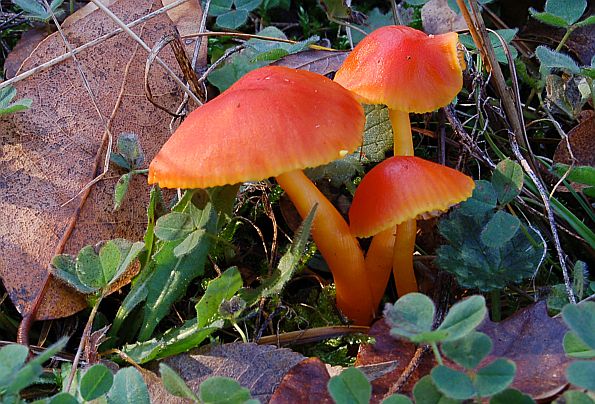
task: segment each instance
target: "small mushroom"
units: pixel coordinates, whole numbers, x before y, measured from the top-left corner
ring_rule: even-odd
[[[450,103],[462,87],[462,68],[464,64],[457,49],[458,37],[454,32],[438,35],[430,35],[406,26],[387,26],[376,30],[362,40],[349,55],[335,76],[335,81],[352,91],[361,102],[369,104],[387,104],[394,135],[394,155],[399,156],[414,156],[414,151],[409,116],[410,112],[420,113],[432,111]],[[403,222],[397,230],[387,229],[387,233],[373,239],[366,261],[368,272],[387,272],[392,267],[397,279],[397,291],[400,296],[417,290],[417,284],[413,272],[412,256],[415,243],[416,226],[415,219],[408,222]],[[390,248],[390,237],[395,237],[394,249],[401,251],[401,259],[388,261],[384,258],[393,255],[383,249]]]
[[[353,234],[359,237],[368,237],[394,230],[395,226],[410,222],[417,218],[426,218],[439,215],[450,207],[470,197],[475,186],[474,180],[454,169],[413,156],[396,156],[387,159],[370,170],[362,180],[355,193],[349,213],[350,227]],[[375,303],[379,302],[384,293],[390,272],[378,271],[369,275],[373,298]],[[400,274],[394,278],[398,288],[403,280],[411,282],[407,277],[414,276],[412,272]],[[403,251],[395,247],[393,260],[401,263]],[[399,268],[396,263],[394,268]]]
[[[264,179],[273,176],[288,195],[302,217],[306,216],[316,203],[318,206],[312,228],[312,237],[332,272],[336,288],[337,307],[357,324],[370,324],[374,311],[365,272],[364,258],[357,239],[352,235],[346,222],[333,206],[303,173],[302,169],[321,165],[340,158],[360,145],[365,119],[362,108],[351,93],[325,77],[311,72],[280,67],[264,67],[248,73],[218,97],[192,112],[169,139],[149,166],[149,183],[157,183],[163,187],[186,188],[204,188]]]

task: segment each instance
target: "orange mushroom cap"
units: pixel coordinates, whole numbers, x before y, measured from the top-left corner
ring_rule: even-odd
[[[164,187],[187,188],[204,188],[267,178],[291,171],[321,165],[342,157],[345,153],[354,151],[360,144],[365,120],[363,109],[351,93],[336,83],[321,75],[307,71],[290,69],[285,67],[264,67],[248,73],[218,97],[192,112],[164,145],[150,164],[148,181]]]
[[[451,206],[470,197],[475,186],[474,181],[469,177],[451,168],[416,157],[408,156],[396,156],[385,160],[368,172],[359,185],[355,193],[349,213],[350,227],[353,234],[359,237],[368,237],[379,233],[384,230],[420,216],[433,215],[446,210]]]
[[[349,55],[337,72],[334,80],[346,88],[354,92],[361,102],[369,104],[386,104],[389,108],[407,112],[415,112],[419,113],[432,111],[450,103],[463,86],[462,69],[457,52],[458,35],[453,32],[437,35],[430,35],[406,26],[386,26],[376,30],[362,40]]]

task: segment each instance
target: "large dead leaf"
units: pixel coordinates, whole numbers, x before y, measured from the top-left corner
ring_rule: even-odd
[[[268,402],[271,396],[282,379],[289,370],[304,359],[302,355],[285,348],[279,348],[269,345],[258,345],[251,343],[233,343],[217,346],[207,346],[192,352],[171,357],[163,361],[181,376],[194,392],[198,392],[200,383],[212,376],[223,376],[233,378],[243,386],[249,388],[253,397],[264,403]],[[184,402],[167,394],[161,384],[156,379],[144,377],[148,384],[152,402],[170,404],[168,403]]]
[[[513,360],[518,368],[512,386],[536,399],[547,399],[561,391],[566,385],[565,370],[571,361],[564,353],[562,341],[564,336],[568,329],[560,318],[553,319],[548,316],[545,302],[540,302],[521,310],[502,322],[496,323],[487,320],[477,329],[491,336],[493,343],[493,350],[480,366],[492,361],[497,357],[503,357]]]
[[[545,302],[541,302],[519,311],[504,321],[497,323],[487,320],[477,329],[491,336],[493,343],[493,350],[479,366],[481,367],[499,357],[504,357],[512,360],[516,363],[517,371],[512,387],[520,390],[536,399],[548,399],[559,393],[566,385],[565,370],[570,361],[563,352],[562,339],[568,329],[560,319],[552,319],[547,314]],[[370,330],[370,334],[376,338],[376,345],[362,345],[356,361],[356,367],[395,360],[399,363],[395,370],[372,382],[373,390],[373,401],[379,400],[395,382],[409,363],[416,349],[415,345],[404,340],[396,339],[390,336],[390,327],[382,320],[378,320]],[[409,395],[413,385],[436,365],[431,353],[427,353],[401,392]],[[452,362],[449,366],[457,367]]]
[[[421,8],[421,18],[424,31],[428,34],[441,34],[452,31],[465,30],[467,26],[463,16],[454,12],[448,4],[447,0],[430,0]]]
[[[80,202],[80,197],[63,207],[64,203],[74,196],[98,173],[93,170],[95,160],[103,161],[106,146],[101,142],[105,128],[92,104],[73,61],[69,60],[15,84],[19,96],[34,99],[31,110],[4,118],[0,122],[0,239],[0,274],[11,299],[22,314],[28,312],[46,276],[48,264],[71,219],[76,215]],[[106,119],[113,115],[111,130],[114,135],[124,132],[138,133],[149,162],[168,136],[169,116],[154,107],[146,100],[143,89],[143,76],[147,53],[125,34],[120,34],[77,55],[102,113]],[[83,245],[94,244],[100,240],[119,237],[140,240],[145,227],[145,208],[148,198],[148,189],[143,176],[137,176],[131,183],[129,196],[119,211],[113,212],[113,189],[120,172],[110,170],[106,178],[95,185],[77,220],[75,228],[65,245],[65,253],[76,253]],[[53,279],[36,318],[43,319],[67,316],[85,307],[84,298]],[[103,12],[97,10],[77,20],[63,31],[74,48],[113,30],[117,27]],[[150,77],[152,89],[160,104],[174,110],[181,99],[180,90],[159,66],[154,66]],[[23,64],[21,71],[27,70],[64,53],[66,49],[59,34],[53,34],[42,42]],[[109,7],[127,23],[161,7],[161,2],[150,0],[118,0]],[[163,14],[133,28],[152,47],[164,34],[172,32],[173,25],[167,16]],[[177,63],[167,48],[160,55],[172,68]],[[116,103],[121,93],[121,103]]]
[[[4,63],[5,78],[9,79],[15,76],[20,67],[23,62],[39,44],[42,40],[48,36],[48,32],[46,30],[34,28],[24,32],[15,46],[7,56]]]

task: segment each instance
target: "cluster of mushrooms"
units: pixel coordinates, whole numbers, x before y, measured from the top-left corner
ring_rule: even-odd
[[[319,74],[277,66],[262,67],[247,74],[219,96],[191,113],[165,144],[150,164],[148,183],[170,188],[205,188],[275,177],[303,218],[318,204],[312,227],[312,237],[330,269],[335,282],[337,307],[357,325],[371,324],[393,269],[398,295],[417,291],[412,259],[416,232],[416,218],[436,215],[471,196],[475,184],[472,179],[455,170],[414,156],[408,113],[432,111],[450,103],[462,87],[462,64],[458,57],[456,32],[433,36],[404,26],[389,26],[378,29],[363,39],[347,58],[333,81]],[[394,134],[394,157],[388,158],[368,172],[357,188],[349,214],[349,226],[337,210],[305,175],[303,169],[328,163],[356,150],[361,145],[365,119],[361,103],[387,105]],[[365,257],[357,238],[375,236]]]

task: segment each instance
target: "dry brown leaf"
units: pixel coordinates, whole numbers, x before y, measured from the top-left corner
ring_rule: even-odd
[[[467,26],[463,16],[454,12],[449,6],[446,0],[431,0],[423,6],[421,10],[421,16],[423,29],[428,34],[440,34],[448,32],[467,29]]]
[[[229,377],[237,381],[243,386],[250,389],[253,397],[258,399],[262,402],[267,402],[287,372],[298,363],[305,359],[302,355],[285,348],[279,348],[269,345],[258,345],[251,343],[233,343],[217,346],[207,346],[190,352],[165,359],[163,362],[179,374],[194,392],[198,392],[200,383],[212,376],[222,376]],[[175,400],[166,400],[167,396],[162,396],[162,391],[158,387],[150,385],[151,381],[146,378],[153,402],[166,403],[183,402]],[[157,365],[153,371],[157,372]]]
[[[477,329],[491,336],[493,343],[493,350],[480,366],[492,361],[497,357],[503,357],[513,360],[516,364],[517,370],[512,387],[530,395],[537,400],[550,398],[560,392],[566,385],[565,370],[572,360],[564,354],[562,340],[568,329],[560,318],[551,318],[547,315],[546,302],[540,302],[523,309],[500,323],[495,323],[487,320]]]
[[[577,165],[582,165],[595,166],[595,114],[590,114],[589,117],[581,121],[573,129],[568,132],[568,141]],[[566,141],[562,140],[558,145],[553,158],[554,162],[568,164],[572,164]]]
[[[390,328],[382,318],[372,325],[369,335],[375,338],[376,344],[367,344],[360,346],[355,366],[365,366],[395,361],[397,367],[392,371],[377,379],[372,381],[373,392],[372,393],[372,403],[380,402],[389,389],[399,378],[412,359],[417,347],[416,345],[407,341],[393,338],[390,334]],[[436,365],[433,356],[430,354],[423,355],[419,366],[412,374],[408,381],[398,393],[405,394],[411,394],[414,385],[421,377],[429,373],[432,367]]]
[[[334,402],[327,390],[327,383],[331,379],[326,366],[319,358],[309,358],[294,366],[285,376],[271,398],[268,404],[283,404],[302,403],[321,404]]]
[[[347,56],[349,52],[339,51],[306,50],[306,51],[288,55],[271,64],[276,65],[284,66],[296,69],[308,70],[319,74],[326,75],[337,71]]]
[[[517,371],[512,387],[517,389],[539,400],[552,398],[566,386],[565,369],[571,361],[564,353],[562,342],[564,335],[568,330],[561,319],[550,318],[547,314],[545,302],[540,302],[521,310],[500,323],[495,323],[487,320],[477,329],[490,336],[493,342],[493,350],[478,367],[481,367],[499,357],[511,359],[516,363]],[[370,335],[375,337],[376,345],[362,345],[356,361],[356,366],[369,365],[393,360],[398,362],[397,369],[372,382],[373,390],[373,402],[380,400],[390,387],[399,377],[410,361],[416,348],[414,344],[390,336],[390,327],[382,320],[378,320],[370,330]],[[436,365],[432,355],[429,353],[422,357],[420,364],[400,393],[410,394],[413,385]],[[457,367],[452,362],[448,366]]]
[[[103,161],[106,150],[102,143],[105,127],[93,106],[73,61],[67,61],[15,84],[19,96],[33,99],[32,108],[27,112],[12,115],[0,121],[0,220],[2,224],[0,231],[0,274],[11,299],[21,313],[28,313],[47,273],[47,267],[69,222],[79,207],[80,197],[65,206],[61,206],[80,191],[98,172],[93,172],[94,160]],[[169,116],[153,107],[145,98],[143,87],[143,74],[147,53],[126,34],[121,33],[103,43],[82,52],[77,56],[105,120],[113,114],[111,130],[115,137],[124,131],[137,133],[149,161],[169,136]],[[121,172],[110,169],[106,178],[95,185],[77,220],[77,225],[66,243],[64,253],[76,254],[82,246],[117,237],[137,240],[141,238],[145,227],[148,190],[145,177],[135,176],[130,185],[129,194],[121,209],[113,213],[113,194],[114,186]],[[61,284],[52,280],[36,318],[44,319],[68,316],[87,306],[84,298]],[[64,31],[71,44],[76,47],[115,29],[116,25],[102,12],[97,10],[77,21]],[[159,66],[153,66],[151,85],[161,104],[176,108],[181,99],[181,91]],[[24,63],[21,70],[27,70],[64,53],[65,47],[59,35],[53,34],[42,42]],[[137,19],[162,5],[151,0],[118,0],[110,7],[125,23]],[[161,15],[133,28],[151,47],[165,34],[171,32],[173,26],[167,15]],[[175,69],[177,64],[168,48],[160,56]],[[121,103],[116,105],[121,91]]]

